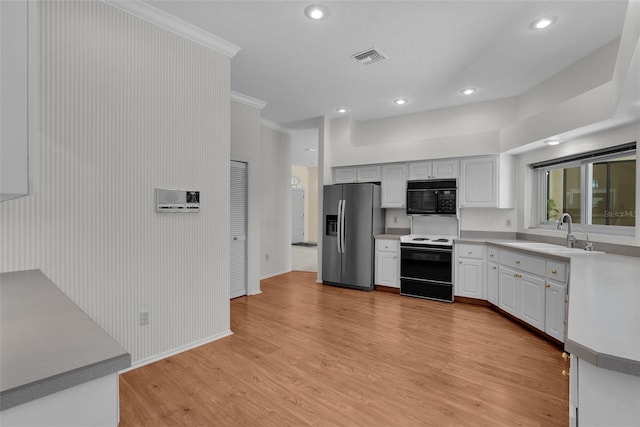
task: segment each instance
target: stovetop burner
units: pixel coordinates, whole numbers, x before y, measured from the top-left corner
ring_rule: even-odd
[[[406,235],[401,237],[401,244],[410,245],[410,244],[417,245],[428,245],[449,246],[453,246],[453,240],[458,236],[440,235],[424,235],[415,234],[411,235]]]

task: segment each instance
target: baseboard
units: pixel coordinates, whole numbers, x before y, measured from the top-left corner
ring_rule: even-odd
[[[454,301],[457,302],[469,304],[479,305],[489,307],[493,304],[485,300],[467,297],[458,296],[454,296]]]
[[[291,272],[293,270],[284,270],[286,271],[278,272],[261,277],[260,280],[262,280],[270,278],[284,274]]]
[[[141,367],[161,360],[178,354],[215,341],[233,334],[233,333],[230,329],[219,334],[182,346],[135,362],[129,368],[119,371],[119,375]]]
[[[375,285],[375,290],[377,291],[381,291],[386,292],[399,294],[400,292],[400,288],[398,287],[393,287],[381,285]]]

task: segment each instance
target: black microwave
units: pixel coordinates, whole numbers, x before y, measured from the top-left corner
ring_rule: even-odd
[[[455,215],[457,207],[456,194],[457,196],[457,183],[455,179],[444,179],[440,180],[424,180],[408,181],[406,195],[406,211],[407,215]]]

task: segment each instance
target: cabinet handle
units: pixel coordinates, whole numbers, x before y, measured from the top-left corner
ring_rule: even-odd
[[[562,358],[563,360],[568,362],[570,358],[570,356],[567,352],[563,352],[562,354]]]
[[[570,375],[570,373],[566,370],[562,370],[562,376],[566,378],[568,378]]]
[[[545,288],[550,288],[550,284],[548,283],[546,283],[545,286]]]
[[[519,278],[523,277],[520,275],[522,274],[515,273],[514,272],[514,277]]]
[[[471,255],[474,253],[470,251],[469,250],[468,254]]]
[[[557,272],[554,268],[551,272],[552,274],[556,274]]]
[[[516,260],[515,262],[516,264],[520,264],[520,260]]]
[[[462,264],[462,261],[459,261],[459,264]]]
[[[394,255],[393,259],[397,259],[396,255],[395,257]]]
[[[495,266],[494,266],[491,268],[495,270],[498,268]]]
[[[494,257],[494,254],[491,254],[488,256],[493,257]]]

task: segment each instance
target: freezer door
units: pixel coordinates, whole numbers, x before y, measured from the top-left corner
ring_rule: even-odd
[[[339,234],[337,233],[338,229],[336,222],[340,220],[339,215],[339,206],[342,202],[342,185],[330,185],[323,188],[323,209],[322,260],[322,278],[323,282],[329,282],[339,284],[341,283],[341,274],[342,262],[341,255],[338,251]]]
[[[373,275],[374,255],[373,222],[374,184],[344,184],[343,194],[344,228],[344,245],[342,257],[342,285],[366,289],[373,289],[374,282]]]

